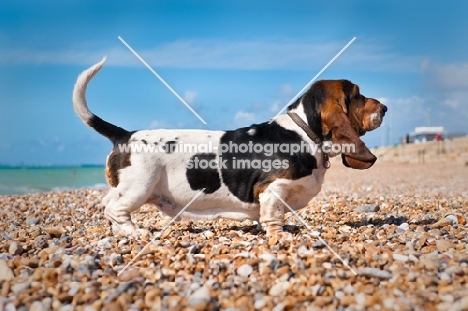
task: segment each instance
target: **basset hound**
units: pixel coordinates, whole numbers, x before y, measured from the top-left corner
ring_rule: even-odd
[[[111,141],[114,146],[106,160],[106,177],[111,189],[103,199],[105,216],[111,221],[113,232],[128,235],[139,235],[144,229],[135,229],[129,214],[148,202],[172,218],[186,206],[182,216],[193,219],[214,220],[219,218],[258,220],[269,236],[281,232],[284,224],[285,203],[295,210],[305,207],[320,191],[329,162],[327,157],[341,154],[343,165],[356,169],[368,169],[377,160],[359,137],[380,126],[388,108],[375,99],[367,98],[361,94],[358,86],[347,80],[323,80],[315,82],[305,94],[288,107],[288,113],[277,117],[267,122],[227,131],[189,130],[168,130],[164,129],[129,131],[106,122],[89,111],[85,95],[88,83],[103,66],[105,58],[79,75],[73,91],[73,108],[83,122]]]

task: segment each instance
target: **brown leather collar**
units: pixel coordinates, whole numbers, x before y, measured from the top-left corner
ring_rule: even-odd
[[[309,138],[317,144],[320,145],[322,144],[322,141],[315,132],[311,130],[309,126],[304,122],[300,116],[293,112],[287,112],[287,113],[296,124],[306,133]]]
[[[310,129],[310,128],[300,116],[293,112],[287,112],[288,116],[305,132],[310,139],[320,147],[324,144],[323,143],[322,141],[315,132]],[[328,155],[324,152],[321,150],[318,152],[322,152],[324,162],[324,166],[327,170],[331,166]]]

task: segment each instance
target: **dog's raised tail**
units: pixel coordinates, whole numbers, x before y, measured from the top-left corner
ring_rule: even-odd
[[[120,141],[127,139],[131,134],[130,132],[101,119],[89,110],[86,99],[86,90],[89,82],[102,67],[106,60],[105,56],[101,61],[82,72],[78,77],[73,90],[73,106],[76,113],[85,124],[94,129],[99,133],[109,139],[115,144]]]

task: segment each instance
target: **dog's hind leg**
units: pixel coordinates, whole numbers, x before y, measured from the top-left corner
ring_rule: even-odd
[[[118,188],[111,188],[110,192],[105,197],[103,200],[103,204],[105,204],[105,208],[104,213],[107,219],[111,221],[112,225],[112,230],[114,234],[121,234],[125,235],[138,236],[144,233],[144,232],[135,228],[131,220],[130,213],[136,210],[144,204],[146,200],[147,193],[136,193],[133,191],[127,191],[124,193]]]
[[[119,233],[126,235],[137,236],[148,233],[147,230],[136,229],[132,223],[130,213],[136,210],[146,203],[148,199],[152,194],[153,187],[155,183],[154,178],[154,174],[147,174],[150,172],[136,172],[133,168],[132,174],[136,177],[130,178],[120,178],[123,180],[116,186],[118,187],[111,188],[110,192],[103,198],[103,203],[105,207],[104,213],[107,219],[111,220],[112,226],[112,231],[117,234]],[[120,177],[126,177],[125,174],[121,174]]]

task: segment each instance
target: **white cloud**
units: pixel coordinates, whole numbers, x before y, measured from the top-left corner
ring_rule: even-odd
[[[150,125],[149,128],[152,129],[156,129],[167,128],[167,122],[158,120],[153,120]]]
[[[446,111],[440,111],[445,110],[453,111],[449,117],[453,125],[467,122],[458,119],[464,119],[468,118],[468,109],[467,105],[468,93],[468,62],[441,64],[432,62],[426,58],[421,65],[421,72],[425,88],[435,102],[434,107],[439,110],[439,115],[447,115]]]
[[[388,107],[388,111],[386,114],[384,121],[388,126],[396,128],[401,128],[407,131],[417,126],[421,126],[426,125],[427,111],[428,107],[426,103],[425,99],[418,96],[412,96],[404,98],[388,99],[384,99],[383,103]]]
[[[195,101],[198,96],[198,92],[188,90],[188,91],[185,92],[183,96],[183,99],[190,105],[194,104]]]
[[[391,100],[388,100],[388,103],[396,104],[398,106],[402,107],[406,110],[413,110],[416,108],[420,108],[422,107],[424,103],[424,99],[418,96],[409,96],[411,97],[403,98],[399,98]]]
[[[461,109],[465,108],[464,110],[467,111],[466,108],[467,104],[468,100],[468,90],[466,91],[458,91],[452,92],[446,96],[444,100],[442,102],[443,105],[450,107],[454,109]]]
[[[280,100],[276,100],[271,106],[270,108],[270,112],[274,114],[278,113],[280,109],[285,105],[283,104],[282,104]]]
[[[263,41],[237,42],[218,40],[182,40],[161,44],[149,49],[143,50],[133,47],[153,67],[220,69],[293,69],[320,70],[347,42],[319,41],[310,42],[302,41]],[[108,55],[108,61],[109,65],[128,66],[142,66],[139,60],[124,46],[116,45],[116,47],[93,51],[75,50],[35,50],[21,49],[9,50],[0,48],[0,64],[92,64],[101,59],[103,55]],[[415,61],[413,57],[403,56],[390,51],[384,47],[356,40],[336,61],[336,65],[367,70],[391,70],[414,71],[418,69],[419,60]]]
[[[177,129],[184,128],[185,126],[183,122],[175,122],[175,123],[171,125],[171,123],[166,121],[167,120],[153,120],[150,124],[149,129],[153,130],[154,129]]]
[[[291,97],[295,95],[294,93],[294,89],[292,85],[290,84],[284,84],[280,85],[280,91],[282,96]]]
[[[468,90],[468,62],[461,63],[455,64],[441,64],[433,63],[427,59],[422,62],[421,67],[422,74],[426,84],[431,88],[435,88],[442,91],[464,91]]]
[[[255,119],[255,114],[253,113],[241,111],[238,111],[235,116],[234,119],[235,123],[240,126],[244,126],[249,125],[253,123]]]

